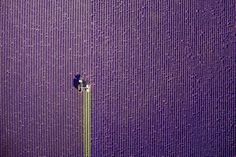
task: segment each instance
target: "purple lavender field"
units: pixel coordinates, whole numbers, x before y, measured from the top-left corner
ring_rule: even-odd
[[[72,85],[72,80],[75,74],[81,73],[92,84],[92,157],[236,157],[236,0],[230,0],[119,0],[0,0],[0,74],[1,84],[0,125],[0,157],[83,157],[83,149],[82,98]]]

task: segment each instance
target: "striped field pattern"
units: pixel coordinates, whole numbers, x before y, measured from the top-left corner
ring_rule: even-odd
[[[27,0],[0,0],[0,99],[0,157],[84,157],[83,153],[91,153],[91,157],[236,157],[236,28],[236,0]],[[87,143],[83,143],[83,94],[78,94],[72,85],[72,78],[79,73],[92,84],[91,133],[91,150],[85,149]]]

